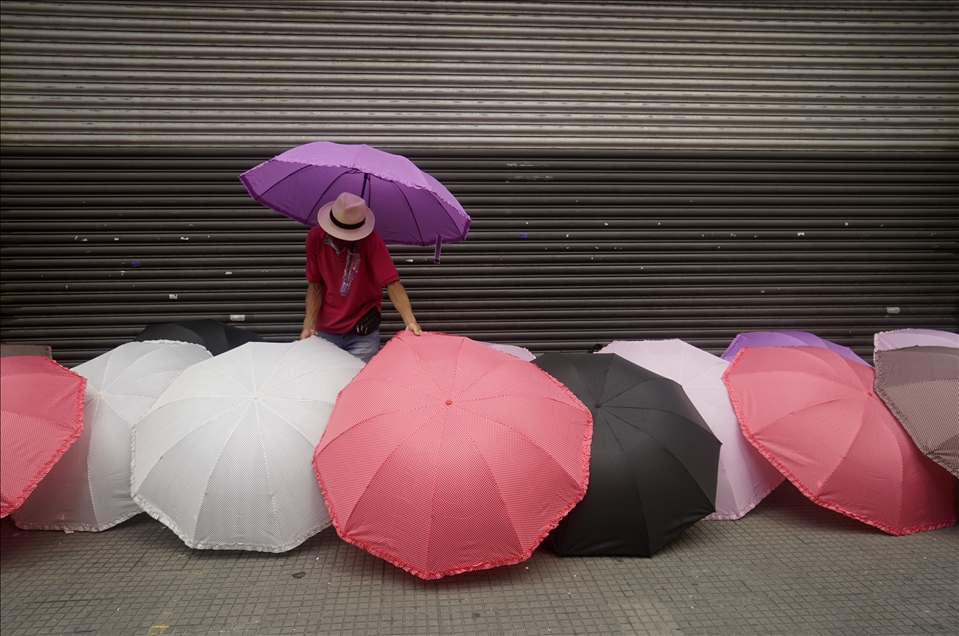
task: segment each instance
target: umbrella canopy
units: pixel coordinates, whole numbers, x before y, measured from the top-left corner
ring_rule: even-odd
[[[731,404],[722,376],[729,363],[709,353],[677,339],[657,341],[615,341],[603,349],[600,353],[615,353],[642,367],[678,383],[683,389],[714,435],[721,441],[715,509],[706,519],[738,519],[747,513],[784,480],[784,476],[745,439]]]
[[[83,426],[83,403],[86,380],[78,374],[43,356],[12,356],[0,358],[0,466],[0,517],[5,517],[21,505],[56,462],[81,434]]]
[[[875,353],[876,371],[875,390],[924,454],[959,478],[959,348],[932,346],[915,346],[907,348],[881,351]]]
[[[317,225],[317,213],[320,207],[335,200],[340,193],[348,192],[364,198],[375,215],[377,231],[387,243],[428,246],[464,240],[469,230],[470,218],[456,199],[440,182],[414,165],[409,159],[364,145],[347,145],[321,141],[309,143],[289,150],[241,175],[240,179],[252,197],[262,204],[295,220],[313,226]]]
[[[560,555],[615,555],[650,556],[693,524],[714,511],[720,444],[679,385],[615,354],[545,353],[534,363],[564,384],[590,408],[594,419],[589,488],[584,498],[543,542]]]
[[[193,343],[204,347],[214,355],[218,355],[249,342],[259,342],[264,340],[258,334],[213,320],[189,321],[149,325],[136,336],[135,341],[172,341]]]
[[[11,516],[17,526],[26,529],[85,531],[101,531],[120,523],[141,512],[130,493],[132,427],[176,377],[187,367],[212,357],[207,350],[196,344],[157,342],[129,342],[74,368],[75,372],[86,378],[83,432],[39,484],[31,495]]]
[[[847,347],[830,342],[810,333],[801,331],[776,331],[772,332],[746,332],[738,334],[721,357],[727,361],[733,360],[738,352],[745,347],[805,346],[814,346],[826,348],[847,359],[868,366],[872,366]]]
[[[186,368],[134,427],[132,485],[134,499],[144,510],[167,525],[190,547],[281,552],[289,550],[329,525],[331,521],[311,467],[312,452],[320,439],[338,393],[364,365],[360,360],[318,337],[290,343],[250,343]]]
[[[935,346],[959,348],[959,334],[943,331],[924,329],[904,329],[893,331],[876,333],[874,337],[874,351],[881,351],[897,349],[915,346]]]
[[[880,399],[873,392],[874,370],[821,347],[760,347],[741,350],[723,376],[745,436],[809,498],[819,504],[898,536],[955,524],[954,481],[949,473],[922,454]]]
[[[591,424],[590,412],[559,383],[528,362],[462,337],[425,333],[419,337],[403,332],[394,337],[340,395],[327,429],[314,455],[314,465],[337,531],[342,538],[422,578],[433,579],[462,572],[516,563],[528,558],[547,533],[582,498],[587,486]]]

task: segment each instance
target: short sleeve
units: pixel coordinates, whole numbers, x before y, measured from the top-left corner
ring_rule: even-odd
[[[309,283],[322,283],[322,278],[319,260],[319,252],[322,247],[325,236],[324,230],[318,226],[311,228],[307,236],[306,243],[306,277]]]
[[[385,243],[380,235],[374,230],[367,239],[368,250],[367,255],[376,281],[383,287],[400,279],[398,272],[396,269]]]

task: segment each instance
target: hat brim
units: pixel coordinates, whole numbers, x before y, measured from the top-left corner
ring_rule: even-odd
[[[371,234],[374,228],[375,218],[372,211],[367,211],[364,223],[361,227],[351,230],[344,229],[334,224],[330,213],[335,202],[335,200],[320,207],[317,213],[317,219],[318,225],[330,235],[341,240],[352,241],[357,241]]]

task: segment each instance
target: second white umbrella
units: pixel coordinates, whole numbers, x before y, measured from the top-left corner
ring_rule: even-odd
[[[359,359],[316,337],[290,343],[248,343],[190,368],[178,377],[134,428],[132,494],[143,509],[172,529],[190,547],[204,549],[239,549],[282,553],[296,546],[332,523],[312,468],[313,452],[323,433],[338,394],[364,365]]]

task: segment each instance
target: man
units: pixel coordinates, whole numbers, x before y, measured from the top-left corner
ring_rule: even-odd
[[[386,287],[390,299],[408,330],[419,336],[422,331],[413,314],[409,299],[383,240],[374,229],[375,217],[363,199],[350,193],[341,193],[334,202],[322,206],[318,212],[318,226],[311,229],[306,240],[306,274],[309,285],[306,295],[306,310],[300,339],[316,335],[329,341],[366,362],[378,351],[380,343],[379,327],[382,301],[382,288]]]

